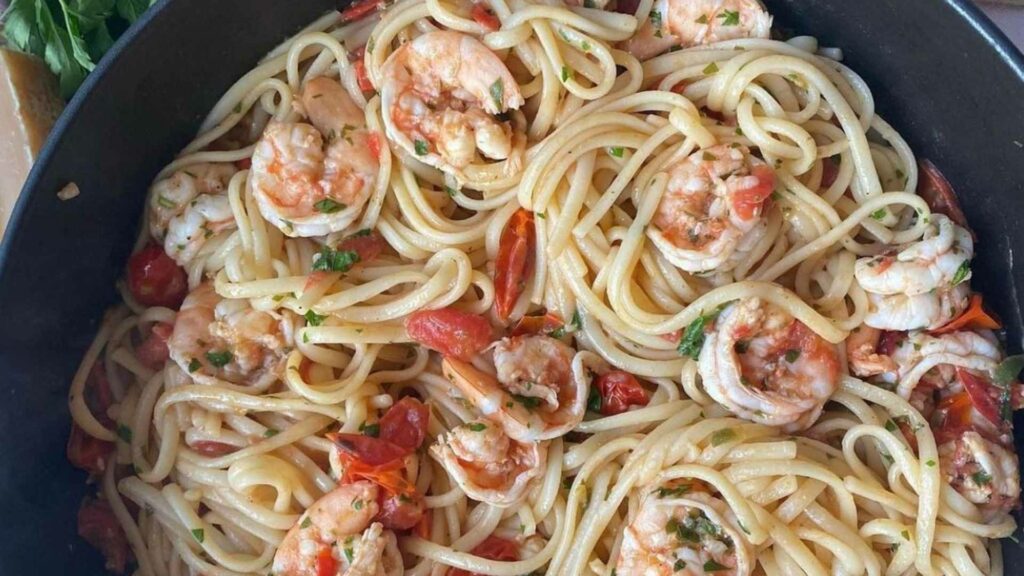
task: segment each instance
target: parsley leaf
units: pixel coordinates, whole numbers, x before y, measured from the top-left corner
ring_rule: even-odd
[[[359,430],[363,435],[373,437],[379,437],[380,433],[380,427],[379,423],[375,423],[369,424],[363,423],[359,426]]]
[[[318,212],[325,214],[330,214],[346,208],[345,204],[337,202],[329,198],[324,198],[313,205],[314,209]]]
[[[708,314],[700,316],[689,325],[684,332],[677,347],[679,354],[697,359],[703,346],[705,338],[705,329],[716,319],[718,315],[730,302],[718,307],[717,309]]]
[[[425,155],[429,152],[429,148],[427,142],[422,140],[418,139],[414,141],[414,148],[416,155],[421,156]]]
[[[497,111],[502,112],[504,100],[504,85],[502,79],[498,78],[489,88],[489,92],[495,104]]]
[[[870,216],[873,220],[879,221],[883,220],[888,214],[887,209],[883,207],[871,213]]]
[[[131,428],[123,424],[118,424],[116,431],[119,438],[126,443],[130,445],[132,438],[132,432]]]
[[[972,479],[976,485],[981,486],[987,485],[991,483],[992,477],[988,473],[983,470],[980,470],[970,475]]]
[[[193,373],[202,367],[202,363],[198,359],[192,358],[188,366],[189,373]]]
[[[221,368],[231,362],[233,358],[233,354],[227,350],[222,351],[209,351],[205,353],[205,357],[214,367]]]
[[[716,447],[722,444],[735,440],[737,436],[736,432],[731,428],[724,428],[713,433],[710,440],[712,446]]]
[[[614,157],[618,158],[622,158],[624,154],[624,147],[610,147],[609,150],[609,154]]]
[[[703,568],[704,572],[711,572],[725,570],[727,569],[727,567],[713,560],[709,560],[704,563]]]
[[[474,432],[480,432],[486,429],[487,427],[484,423],[474,422],[467,425],[468,429]]]
[[[966,259],[957,269],[952,280],[952,285],[954,286],[958,285],[968,279],[971,276],[970,261]]]
[[[562,66],[561,73],[561,78],[562,82],[566,82],[570,79],[574,77],[574,72],[570,67],[566,66]]]
[[[593,412],[600,412],[601,410],[603,400],[600,392],[596,386],[591,386],[587,402],[587,409]]]
[[[308,310],[304,316],[309,326],[320,326],[327,317],[324,315],[320,315],[316,313],[312,310]]]
[[[740,21],[740,16],[739,11],[725,10],[717,17],[722,19],[722,26],[734,26],[739,25]]]
[[[703,74],[708,75],[714,74],[718,72],[719,68],[715,62],[712,62],[706,66],[703,70]]]
[[[312,270],[317,271],[323,271],[346,272],[354,265],[360,261],[359,253],[349,250],[335,250],[325,246],[318,253],[314,258]]]
[[[194,539],[200,544],[204,542],[204,530],[200,528],[201,529],[191,529],[191,533]]]

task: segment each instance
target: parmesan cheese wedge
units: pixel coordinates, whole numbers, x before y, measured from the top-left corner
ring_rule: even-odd
[[[9,218],[22,187],[41,147],[64,106],[63,102],[59,96],[57,80],[42,60],[34,56],[6,49],[0,49],[0,238],[2,238]]]

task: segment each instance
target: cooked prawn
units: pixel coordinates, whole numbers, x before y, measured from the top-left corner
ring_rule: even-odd
[[[879,350],[882,331],[865,325],[854,330],[846,340],[847,357],[852,373],[858,376],[866,377],[895,371],[897,367],[895,362],[884,350]]]
[[[571,430],[584,418],[590,380],[584,375],[585,369],[576,369],[573,365],[575,350],[558,340],[544,335],[523,335],[503,339],[493,346],[493,361],[497,376],[476,368],[473,364],[449,357],[444,358],[443,371],[456,387],[485,417],[501,424],[509,437],[521,443],[556,438]]]
[[[291,341],[293,320],[288,311],[265,312],[252,309],[246,300],[225,299],[218,295],[210,283],[203,283],[186,297],[176,318],[168,344],[170,357],[198,382],[214,384],[223,381],[260,388],[268,385],[280,376],[284,355]]]
[[[1019,505],[1021,488],[1017,455],[1012,451],[983,437],[975,431],[966,431],[957,439],[939,446],[940,467],[947,480],[954,489],[970,501],[978,505],[990,516],[1008,513]]]
[[[971,276],[969,265],[973,254],[973,243],[970,233],[942,214],[931,214],[929,224],[922,239],[901,248],[895,255],[887,254],[859,259],[855,266],[855,277],[862,288],[868,292],[873,306],[865,320],[868,325],[877,328],[893,330],[935,329],[950,321],[967,308],[969,292],[966,282]]]
[[[441,464],[467,495],[476,500],[498,507],[512,506],[521,500],[530,486],[533,479],[539,477],[543,472],[546,460],[547,447],[545,442],[520,442],[510,439],[499,425],[489,421],[479,420],[457,427],[439,438],[430,450],[432,456]]]
[[[697,484],[684,481],[674,481],[643,488],[644,492],[636,512],[625,529],[615,572],[624,575],[660,576],[749,575],[753,568],[754,558],[751,546],[742,535],[737,519],[725,502],[709,494]]]
[[[270,122],[257,145],[252,156],[252,186],[261,214],[288,236],[297,237],[319,236],[345,229],[357,219],[370,196],[379,171],[379,160],[374,150],[377,137],[366,129],[364,115],[337,81],[324,77],[317,77],[308,82],[301,96],[303,110],[312,124],[297,122]]]
[[[496,54],[475,38],[453,31],[438,31],[425,34],[402,46],[389,57],[382,69],[383,83],[381,90],[383,118],[389,138],[416,159],[465,180],[461,171],[480,156],[493,160],[512,159],[505,168],[516,172],[522,164],[516,157],[521,154],[511,123],[502,116],[507,112],[518,108],[525,103],[516,80]]]
[[[687,271],[727,270],[734,266],[731,258],[741,243],[746,244],[764,234],[765,228],[761,218],[766,201],[774,189],[774,173],[764,162],[751,155],[747,147],[721,145],[696,152],[667,168],[670,179],[653,218],[654,227],[648,227],[648,235],[664,256],[676,266]]]
[[[804,429],[814,422],[839,383],[839,364],[837,348],[813,332],[805,325],[774,305],[756,298],[748,298],[731,305],[720,313],[713,329],[707,336],[699,357],[699,371],[706,391],[717,401],[739,416],[762,424],[781,426],[790,431]]]
[[[176,172],[169,177],[156,182],[151,188],[149,198],[149,225],[152,236],[163,243],[165,251],[180,265],[185,266],[196,256],[208,239],[220,232],[233,229],[235,224],[228,198],[224,193],[230,180],[237,170],[232,164],[219,164],[205,163],[190,166]]]
[[[960,366],[973,369],[986,370],[993,370],[1001,358],[1001,353],[997,344],[992,337],[971,331],[961,331],[934,337],[924,332],[911,333],[897,345],[892,353],[892,359],[896,366],[895,371],[882,376],[888,381],[897,384],[896,392],[905,398],[909,398],[917,384],[926,378],[932,387],[943,388],[956,381],[956,367]]]
[[[286,534],[274,557],[272,572],[277,576],[397,576],[403,572],[403,563],[394,534],[373,520],[379,511],[377,486],[371,482],[362,481],[339,486],[312,504]]]
[[[769,38],[772,18],[759,0],[656,0],[648,19],[632,38],[625,43],[625,49],[641,60],[645,60],[678,46],[683,48],[742,38]]]

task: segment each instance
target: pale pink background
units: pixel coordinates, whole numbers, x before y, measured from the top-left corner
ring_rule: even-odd
[[[1020,48],[1024,51],[1024,6],[1007,6],[984,2],[979,2],[981,7],[996,23],[1016,44]]]

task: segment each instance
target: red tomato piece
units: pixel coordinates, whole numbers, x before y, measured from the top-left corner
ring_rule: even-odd
[[[605,415],[613,415],[627,412],[631,406],[646,406],[650,400],[647,392],[633,375],[623,371],[616,370],[600,375],[595,383],[601,395],[601,413]]]
[[[127,268],[127,285],[134,299],[144,306],[162,306],[176,309],[186,296],[188,288],[186,272],[169,257],[159,245],[151,244],[131,256]]]
[[[733,193],[731,199],[733,207],[739,217],[744,220],[750,220],[759,215],[764,202],[770,197],[775,185],[775,174],[768,166],[758,165],[753,168],[752,174],[757,180],[757,184],[750,188],[739,190]]]
[[[377,258],[383,251],[386,245],[382,237],[371,231],[368,233],[362,233],[351,236],[342,241],[338,248],[341,251],[355,251],[359,256],[359,262],[364,263],[369,262]]]
[[[1003,427],[1008,424],[1002,419],[999,401],[999,390],[990,382],[961,367],[956,367],[956,373],[976,410],[984,417],[997,426]]]
[[[973,404],[969,396],[965,391],[946,397],[939,401],[937,408],[942,414],[942,420],[937,430],[935,430],[936,440],[940,445],[947,442],[958,438],[966,431],[972,429],[972,410]]]
[[[235,166],[240,170],[247,170],[251,168],[252,163],[251,158],[243,158],[236,161]]]
[[[933,212],[945,215],[962,227],[970,230],[967,220],[963,212],[956,194],[949,182],[933,163],[928,160],[920,160],[919,165],[919,178],[916,192],[928,205]]]
[[[422,444],[426,436],[430,416],[428,407],[415,398],[405,397],[391,407],[379,422],[380,430],[380,439],[391,443],[409,452],[417,450]]]
[[[519,558],[519,544],[512,540],[491,535],[473,549],[471,553],[477,556],[491,560],[504,561],[517,561]],[[472,573],[458,568],[454,568],[449,571],[448,576],[483,576],[476,573]]]
[[[415,535],[423,539],[429,539],[431,530],[432,520],[432,510],[426,509],[420,520],[415,527],[414,532]]]
[[[72,428],[66,448],[66,455],[70,463],[75,467],[95,475],[102,473],[115,447],[114,443],[98,439],[88,434],[76,424],[72,424]]]
[[[77,527],[78,535],[101,553],[105,560],[105,566],[108,571],[119,574],[124,574],[128,557],[128,545],[126,537],[108,502],[96,499],[85,499],[78,510],[77,521]]]
[[[969,307],[959,316],[945,325],[935,330],[929,332],[934,335],[940,335],[955,332],[962,329],[979,328],[995,330],[1001,328],[1001,323],[997,318],[987,312],[983,305],[983,300],[981,294],[973,294],[971,297]]]
[[[564,327],[564,323],[558,315],[548,313],[544,315],[526,315],[519,319],[510,330],[509,335],[511,337],[523,335],[547,334]]]
[[[481,316],[463,312],[453,308],[444,308],[436,310],[422,311],[411,314],[406,320],[405,325],[408,335],[417,342],[444,355],[462,360],[469,361],[492,342],[492,329],[487,320]]]
[[[197,441],[189,445],[193,450],[207,457],[217,457],[232,453],[240,449],[233,445],[216,441]]]
[[[317,552],[316,561],[316,576],[336,576],[339,564],[338,560],[334,558],[332,547],[324,545],[320,547]]]
[[[374,156],[379,160],[381,157],[381,153],[383,149],[383,144],[381,136],[378,132],[372,132],[367,138],[367,145]]]
[[[361,0],[352,4],[340,13],[342,22],[347,23],[353,22],[359,20],[376,11],[381,4],[381,0]]]
[[[167,344],[169,338],[173,330],[173,325],[166,323],[157,323],[152,326],[150,335],[140,344],[136,350],[137,357],[142,364],[153,370],[157,370],[163,367],[169,357],[169,352]]]
[[[828,188],[834,184],[838,175],[838,166],[831,156],[823,159],[823,172],[821,186],[824,188]]]
[[[641,0],[618,0],[615,7],[614,11],[618,13],[635,15]]]
[[[115,423],[108,415],[109,408],[115,402],[103,364],[97,361],[90,372],[84,387],[84,400],[91,414],[106,428],[113,428]]]
[[[348,454],[364,464],[371,466],[377,466],[384,465],[403,458],[409,452],[403,448],[386,440],[361,434],[341,433],[335,433],[326,435],[344,453]]]
[[[501,22],[493,13],[480,3],[474,3],[471,13],[472,18],[479,24],[490,31],[498,31],[501,27]]]
[[[371,80],[369,79],[364,60],[357,60],[353,65],[356,75],[359,88],[364,92],[373,92],[375,88]]]
[[[380,511],[375,519],[380,521],[386,529],[399,530],[408,530],[417,526],[423,517],[425,508],[422,498],[417,495],[409,496],[402,494],[397,494],[382,490],[380,494]]]
[[[525,289],[528,277],[532,274],[535,256],[535,232],[533,212],[520,208],[508,222],[502,234],[495,264],[495,310],[499,319],[503,321],[507,320],[519,298]]]

